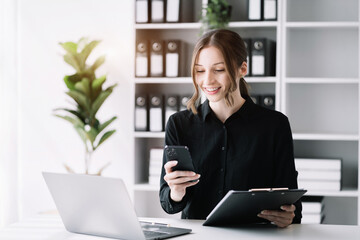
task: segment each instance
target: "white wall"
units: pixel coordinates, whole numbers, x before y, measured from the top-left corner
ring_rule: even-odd
[[[117,129],[117,133],[113,136],[98,149],[93,158],[96,165],[99,166],[109,161],[113,162],[104,172],[104,176],[111,176],[122,177],[131,189],[133,167],[130,161],[133,149],[133,144],[130,137],[132,133],[131,94],[133,90],[131,80],[133,73],[133,47],[134,43],[133,16],[133,1],[125,0],[18,0],[18,35],[19,39],[18,52],[19,104],[19,135],[18,154],[19,160],[20,218],[31,216],[39,212],[51,210],[55,208],[41,175],[42,171],[66,172],[61,164],[65,162],[79,171],[83,171],[84,147],[81,141],[70,124],[53,116],[51,111],[55,108],[69,106],[69,99],[65,94],[66,88],[63,79],[64,75],[72,74],[74,70],[63,61],[62,56],[64,52],[58,43],[66,41],[76,41],[81,37],[86,36],[92,39],[98,39],[102,40],[90,60],[105,53],[107,57],[106,63],[99,69],[98,75],[106,73],[108,77],[107,85],[118,83],[118,86],[98,114],[99,118],[104,120],[116,115],[120,118],[114,122],[112,127]]]
[[[17,172],[17,143],[18,139],[17,134],[17,90],[16,45],[17,40],[16,33],[16,18],[16,1],[10,0],[2,0],[0,3],[0,110],[0,197],[0,227],[17,220],[18,213],[17,211],[18,207],[17,180],[18,177]]]

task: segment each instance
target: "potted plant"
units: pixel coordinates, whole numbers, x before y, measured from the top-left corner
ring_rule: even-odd
[[[209,30],[222,28],[226,28],[228,25],[230,20],[232,7],[230,6],[226,0],[209,0],[207,5],[203,7],[203,13],[201,17],[201,21],[202,25],[201,30],[201,34]]]
[[[95,72],[105,61],[105,56],[98,57],[90,66],[86,62],[93,49],[101,42],[96,40],[90,42],[85,38],[81,38],[77,43],[73,42],[59,43],[66,51],[63,57],[65,62],[74,68],[76,72],[72,75],[65,75],[64,81],[68,89],[66,93],[73,101],[75,105],[75,109],[63,108],[58,108],[54,110],[56,112],[55,116],[70,122],[73,126],[84,144],[85,150],[85,174],[89,174],[89,168],[91,164],[91,158],[94,151],[100,147],[108,138],[114,134],[116,130],[104,131],[116,118],[116,116],[102,123],[97,119],[96,114],[104,102],[110,95],[117,83],[104,89],[103,86],[106,80],[106,75],[96,77]],[[97,171],[96,175],[101,175],[102,171],[111,163],[107,163]],[[70,166],[63,164],[68,172],[74,172]],[[66,115],[58,115],[58,111],[66,112]]]

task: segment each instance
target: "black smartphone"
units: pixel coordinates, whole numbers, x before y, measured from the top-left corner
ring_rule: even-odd
[[[168,161],[174,160],[178,161],[178,164],[171,169],[174,171],[178,170],[187,171],[191,171],[195,172],[195,170],[191,156],[189,150],[187,146],[170,146],[166,145],[164,150]]]

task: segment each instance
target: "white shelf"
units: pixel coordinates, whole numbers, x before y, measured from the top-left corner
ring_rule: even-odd
[[[276,77],[257,77],[245,76],[245,78],[246,82],[251,83],[274,83],[278,82],[279,79]]]
[[[153,23],[135,24],[135,28],[138,29],[200,29],[201,27],[201,23],[197,22],[193,23]],[[253,22],[249,21],[241,21],[237,22],[230,22],[229,25],[230,28],[259,28],[278,27],[280,26],[278,22],[276,21],[255,21]]]
[[[339,141],[358,141],[359,139],[359,135],[351,134],[322,134],[304,133],[293,133],[293,139],[296,140],[320,140]]]
[[[195,22],[197,23],[149,23],[139,24],[135,24],[135,29],[200,29],[201,27],[201,23]]]
[[[146,77],[142,78],[135,78],[135,83],[138,84],[192,84],[192,78],[190,77],[176,77],[172,78],[166,77]],[[245,78],[248,83],[274,83],[278,82],[279,79],[276,77],[249,77],[245,77]]]
[[[327,191],[309,191],[304,195],[309,196],[318,196],[335,197],[358,197],[359,195],[359,191],[355,190],[343,190],[341,191],[337,191],[339,192],[333,191],[335,192]]]
[[[287,83],[297,83],[316,84],[357,84],[359,83],[359,79],[357,78],[286,78],[285,81]]]
[[[165,132],[137,132],[135,131],[134,133],[134,137],[139,138],[164,138],[165,136]]]
[[[278,22],[276,21],[240,21],[238,22],[230,22],[229,25],[230,28],[259,28],[278,27],[280,26]]]
[[[356,189],[352,190],[348,189],[350,190],[334,191],[335,192],[327,191],[309,191],[304,195],[309,196],[320,196],[339,197],[357,197],[359,193]],[[159,191],[159,186],[155,185],[152,185],[145,183],[141,184],[135,184],[134,189],[136,191],[148,191],[155,192]]]
[[[288,28],[357,28],[359,27],[359,23],[357,22],[286,22],[285,25]]]

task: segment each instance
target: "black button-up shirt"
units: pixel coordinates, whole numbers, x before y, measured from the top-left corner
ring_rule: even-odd
[[[289,122],[286,116],[279,112],[267,109],[254,104],[251,99],[247,98],[243,106],[223,123],[215,115],[211,109],[208,100],[199,106],[197,115],[187,110],[179,112],[171,116],[166,126],[165,145],[188,145],[196,172],[201,175],[199,183],[194,186],[187,188],[185,196],[181,202],[175,202],[170,199],[170,189],[163,178],[165,174],[164,167],[162,171],[160,193],[160,200],[162,208],[170,214],[182,211],[182,218],[197,219],[205,219],[215,206],[226,194],[230,190],[247,190],[254,188],[287,187],[291,189],[297,189],[297,174],[294,163],[293,144],[292,135]],[[293,223],[299,223],[301,219],[301,201],[295,203],[296,209]],[[167,161],[164,154],[163,166]]]

